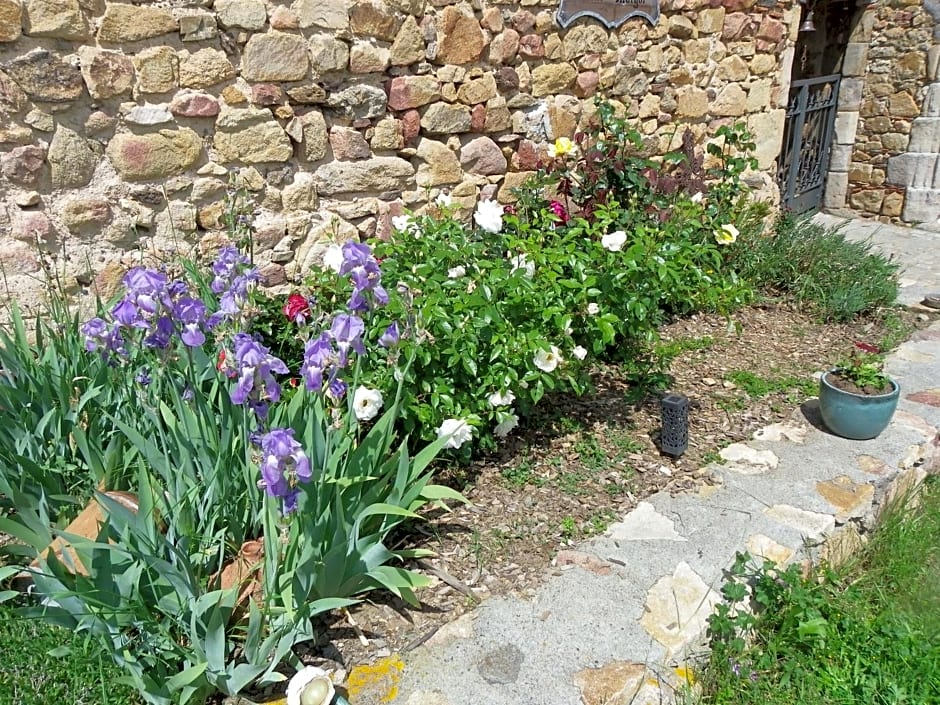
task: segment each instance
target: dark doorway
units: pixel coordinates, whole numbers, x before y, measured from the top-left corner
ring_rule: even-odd
[[[822,202],[825,181],[833,139],[843,58],[855,9],[853,4],[844,0],[803,0],[800,31],[796,45],[781,153],[778,162],[777,178],[783,208],[799,214],[817,210]]]

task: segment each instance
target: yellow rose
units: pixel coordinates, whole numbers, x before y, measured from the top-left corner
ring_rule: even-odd
[[[553,158],[571,153],[575,151],[576,147],[572,140],[566,137],[559,137],[554,144],[548,147],[548,155]]]
[[[738,229],[733,224],[723,224],[714,234],[716,241],[719,245],[724,245],[734,243],[739,235]]]

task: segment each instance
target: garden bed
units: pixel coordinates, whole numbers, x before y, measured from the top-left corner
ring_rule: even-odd
[[[499,453],[463,467],[443,468],[440,478],[463,492],[472,504],[439,514],[400,538],[401,544],[432,549],[437,555],[418,567],[433,577],[435,585],[420,591],[421,610],[381,593],[351,610],[352,623],[341,613],[334,613],[316,650],[307,655],[314,662],[325,657],[348,668],[418,646],[444,624],[473,609],[479,600],[502,596],[529,597],[552,570],[555,554],[605,530],[643,499],[658,491],[685,492],[711,481],[702,468],[719,460],[718,451],[728,444],[748,439],[755,430],[798,413],[800,403],[816,393],[813,373],[828,368],[851,351],[855,341],[899,340],[904,331],[926,323],[909,312],[890,313],[884,320],[861,320],[846,324],[821,323],[783,303],[772,302],[739,310],[730,318],[717,315],[697,315],[673,323],[662,330],[664,350],[675,355],[670,371],[674,379],[670,389],[690,396],[689,449],[677,460],[661,454],[655,444],[661,421],[657,395],[631,404],[629,383],[618,365],[599,365],[594,370],[595,393],[579,398],[563,396],[546,397],[537,414]]]

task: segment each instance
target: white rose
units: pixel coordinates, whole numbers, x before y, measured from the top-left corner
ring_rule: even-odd
[[[590,315],[597,315],[600,310],[598,303],[592,302],[587,305],[587,313]]]
[[[584,347],[579,345],[575,347],[572,351],[572,355],[579,360],[584,360],[586,356],[588,351]]]
[[[504,415],[500,415],[501,419],[494,429],[494,435],[499,438],[504,438],[513,430],[518,426],[518,416],[512,412]]]
[[[693,203],[699,203],[703,200],[703,196],[702,192],[696,192],[692,197],[691,195],[690,201]]]
[[[434,201],[435,204],[439,207],[449,207],[452,205],[453,201],[452,197],[444,191],[438,194]]]
[[[334,243],[329,245],[322,255],[322,262],[324,267],[337,273],[339,273],[344,260],[342,249],[340,245]]]
[[[544,350],[539,350],[535,355],[533,361],[534,365],[544,372],[549,373],[554,371],[562,359],[558,348],[553,345],[548,351]]]
[[[329,672],[315,666],[306,666],[296,673],[289,682],[286,692],[287,705],[328,705],[334,697],[334,688]]]
[[[353,399],[353,408],[357,419],[361,421],[367,421],[372,419],[376,416],[383,405],[384,401],[380,391],[363,386],[359,386],[355,391]]]
[[[506,391],[505,393],[501,392],[494,392],[488,396],[488,401],[492,407],[506,406],[512,404],[516,397],[512,391]]]
[[[445,448],[459,449],[466,441],[470,440],[472,433],[472,428],[464,419],[447,419],[442,423],[437,432],[438,439],[448,437],[444,445]]]
[[[460,278],[466,275],[466,270],[464,266],[460,265],[455,267],[448,270],[448,277],[454,279]]]
[[[603,235],[601,241],[602,246],[609,251],[616,252],[621,250],[626,241],[627,237],[625,231],[615,231],[615,232]]]
[[[497,202],[488,199],[479,202],[473,217],[476,224],[485,231],[494,234],[498,233],[502,230],[503,206]]]
[[[524,270],[525,276],[528,278],[533,278],[535,271],[535,263],[528,261],[526,255],[523,253],[510,258],[511,270],[510,275],[518,270]]]
[[[411,215],[399,215],[391,217],[391,221],[393,229],[400,232],[410,234],[416,237],[420,237],[422,233],[417,223]]]

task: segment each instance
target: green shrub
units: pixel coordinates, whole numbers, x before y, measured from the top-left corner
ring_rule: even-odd
[[[845,321],[895,303],[897,297],[899,264],[872,249],[871,243],[850,241],[835,227],[825,227],[814,223],[809,219],[783,215],[779,219],[772,235],[750,239],[746,247],[736,250],[732,263],[742,278],[759,287],[785,293],[826,321]]]

